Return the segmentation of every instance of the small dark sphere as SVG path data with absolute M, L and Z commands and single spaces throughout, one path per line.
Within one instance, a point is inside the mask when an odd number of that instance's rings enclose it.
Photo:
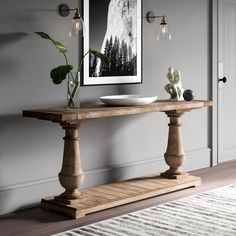
M 194 99 L 194 94 L 192 90 L 188 89 L 184 91 L 183 96 L 185 101 L 190 101 Z

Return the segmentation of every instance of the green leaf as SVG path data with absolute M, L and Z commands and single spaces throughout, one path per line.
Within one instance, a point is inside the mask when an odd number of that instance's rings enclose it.
M 68 51 L 63 44 L 57 41 L 56 41 L 53 39 L 47 34 L 43 32 L 34 32 L 37 34 L 42 38 L 45 39 L 50 40 L 56 48 L 61 53 L 66 53 Z
M 47 34 L 43 32 L 33 32 L 35 33 L 42 37 L 44 39 L 52 40 L 50 36 Z
M 109 69 L 111 65 L 111 63 L 108 57 L 104 54 L 93 49 L 89 49 L 89 52 L 92 54 L 96 57 L 100 59 L 102 63 L 108 67 Z
M 62 81 L 66 79 L 66 76 L 70 73 L 73 68 L 73 66 L 71 65 L 62 65 L 60 66 L 55 68 L 51 70 L 50 75 L 54 84 L 61 84 Z
M 68 51 L 65 47 L 64 45 L 63 45 L 59 42 L 52 40 L 52 41 L 55 46 L 59 51 L 59 52 L 64 53 L 66 53 Z

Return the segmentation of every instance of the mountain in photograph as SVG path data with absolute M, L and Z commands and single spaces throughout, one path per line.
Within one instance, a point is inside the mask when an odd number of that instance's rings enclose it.
M 137 75 L 136 65 L 137 49 L 137 40 L 136 42 L 137 34 L 137 0 L 111 0 L 109 4 L 108 10 L 107 21 L 107 27 L 101 50 L 111 61 L 111 66 L 110 70 L 101 64 L 100 60 L 97 60 L 91 56 L 90 59 L 90 77 L 99 76 L 112 76 L 117 75 L 122 76 Z

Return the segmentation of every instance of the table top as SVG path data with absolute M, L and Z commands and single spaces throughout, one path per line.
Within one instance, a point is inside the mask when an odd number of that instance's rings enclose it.
M 85 120 L 101 118 L 127 115 L 144 113 L 151 112 L 157 112 L 180 111 L 188 111 L 194 109 L 199 109 L 205 107 L 211 107 L 213 104 L 213 102 L 208 100 L 179 101 L 164 100 L 159 100 L 155 102 L 147 105 L 135 106 L 119 106 L 95 105 L 89 105 L 85 107 L 81 107 L 80 109 L 54 108 L 35 109 L 29 110 L 23 110 L 23 117 L 28 117 L 51 121 L 59 123 L 77 123 L 81 122 Z

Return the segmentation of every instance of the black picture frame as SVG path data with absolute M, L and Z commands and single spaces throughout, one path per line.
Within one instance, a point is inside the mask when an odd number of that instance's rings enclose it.
M 84 0 L 83 4 L 84 10 L 84 22 L 86 31 L 83 43 L 84 54 L 91 48 L 101 52 L 108 56 L 111 62 L 111 67 L 107 68 L 101 63 L 100 59 L 94 58 L 93 55 L 88 56 L 84 59 L 83 70 L 83 76 L 82 85 L 98 85 L 121 84 L 132 84 L 142 83 L 142 0 L 125 0 L 121 1 L 109 0 Z

